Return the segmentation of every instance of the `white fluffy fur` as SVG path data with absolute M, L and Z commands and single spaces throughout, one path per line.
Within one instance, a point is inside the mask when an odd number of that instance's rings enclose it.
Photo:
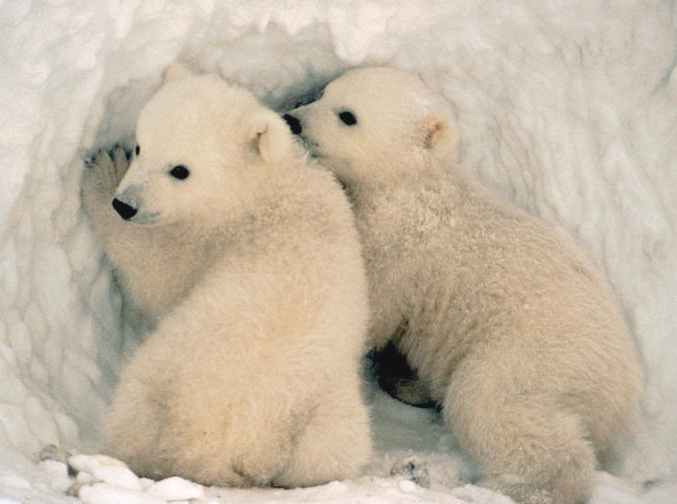
M 463 446 L 484 468 L 483 484 L 508 494 L 519 502 L 573 504 L 589 497 L 594 466 L 608 456 L 614 439 L 625 431 L 636 406 L 641 387 L 639 358 L 606 281 L 570 238 L 544 222 L 502 202 L 466 177 L 455 159 L 457 136 L 447 106 L 416 77 L 396 69 L 375 68 L 353 70 L 329 84 L 320 100 L 291 113 L 300 119 L 306 146 L 345 182 L 353 201 L 367 265 L 372 309 L 371 342 L 382 347 L 392 336 L 435 400 L 443 405 L 446 420 Z M 348 109 L 358 118 L 356 126 L 343 125 L 337 114 Z
M 371 449 L 367 411 L 360 393 L 360 359 L 365 346 L 368 313 L 367 282 L 357 234 L 349 204 L 332 175 L 309 167 L 283 122 L 248 93 L 213 76 L 189 76 L 182 70 L 168 72 L 168 81 L 141 111 L 136 133 L 141 152 L 129 164 L 122 149 L 100 154 L 84 174 L 83 197 L 88 214 L 128 293 L 144 314 L 154 319 L 155 327 L 133 356 L 121 377 L 107 421 L 109 452 L 127 461 L 136 472 L 157 478 L 176 474 L 207 484 L 242 486 L 261 485 L 306 486 L 355 476 L 369 458 Z M 110 208 L 113 195 L 139 211 L 128 223 Z M 190 177 L 180 182 L 167 172 L 178 163 L 190 168 Z

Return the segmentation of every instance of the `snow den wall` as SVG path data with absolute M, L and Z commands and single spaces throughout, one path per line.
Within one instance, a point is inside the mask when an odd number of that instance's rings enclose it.
M 106 261 L 80 208 L 79 186 L 83 157 L 101 146 L 132 137 L 139 108 L 159 84 L 162 70 L 176 59 L 248 86 L 268 104 L 281 110 L 351 65 L 386 63 L 416 71 L 454 104 L 462 132 L 462 159 L 483 181 L 531 212 L 562 224 L 575 234 L 606 270 L 625 308 L 625 314 L 645 358 L 647 388 L 644 433 L 629 456 L 628 468 L 637 477 L 663 476 L 677 465 L 677 211 L 677 5 L 663 1 L 486 1 L 234 0 L 0 1 L 0 404 L 0 462 L 19 461 L 51 442 L 84 449 L 97 447 L 101 414 L 111 395 L 123 352 L 133 344 L 134 336 L 125 326 L 121 298 Z

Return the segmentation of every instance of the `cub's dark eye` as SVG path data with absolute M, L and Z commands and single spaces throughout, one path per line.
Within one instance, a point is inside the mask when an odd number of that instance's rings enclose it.
M 189 169 L 183 165 L 177 165 L 172 168 L 169 172 L 171 176 L 179 180 L 183 180 L 189 177 L 190 173 Z
M 338 114 L 338 116 L 343 123 L 348 126 L 352 126 L 356 124 L 357 124 L 357 119 L 355 115 L 351 112 L 349 111 L 343 111 Z
M 136 145 L 135 150 L 135 154 L 138 156 L 140 153 L 140 146 L 138 145 Z

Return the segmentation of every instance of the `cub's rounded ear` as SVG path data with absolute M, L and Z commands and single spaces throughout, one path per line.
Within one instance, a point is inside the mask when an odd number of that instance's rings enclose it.
M 291 134 L 288 127 L 283 120 L 271 111 L 267 111 L 256 114 L 252 117 L 249 129 L 249 138 L 253 144 L 256 151 L 266 162 L 273 163 L 278 162 L 288 157 L 292 149 L 292 141 Z
M 165 83 L 186 78 L 194 74 L 189 68 L 182 64 L 178 63 L 171 64 L 165 71 L 163 83 Z
M 420 133 L 419 138 L 423 148 L 429 150 L 449 149 L 454 150 L 458 141 L 456 129 L 450 125 L 448 119 L 442 115 L 430 114 L 421 121 L 419 128 Z

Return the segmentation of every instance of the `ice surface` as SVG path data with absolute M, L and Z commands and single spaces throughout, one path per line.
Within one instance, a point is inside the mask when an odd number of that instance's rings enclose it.
M 45 460 L 40 462 L 38 466 L 44 473 L 46 478 L 54 489 L 61 492 L 66 492 L 71 486 L 73 482 L 72 481 L 68 474 L 68 468 L 66 464 L 62 462 L 53 460 Z
M 3 171 L 0 186 L 0 499 L 69 502 L 49 485 L 46 474 L 28 460 L 47 443 L 93 452 L 100 440 L 99 423 L 126 350 L 133 348 L 137 336 L 123 318 L 124 307 L 108 266 L 80 210 L 79 183 L 83 156 L 100 146 L 132 136 L 137 110 L 157 86 L 164 66 L 178 59 L 201 71 L 213 71 L 247 86 L 272 107 L 287 108 L 351 64 L 391 63 L 415 71 L 453 102 L 463 134 L 461 155 L 471 172 L 527 210 L 563 225 L 577 237 L 608 272 L 645 360 L 647 389 L 641 435 L 630 449 L 623 481 L 601 478 L 594 503 L 674 502 L 677 486 L 660 482 L 643 493 L 631 481 L 661 480 L 677 473 L 677 238 L 677 5 L 670 1 L 537 0 L 493 1 L 303 0 L 282 2 L 274 0 L 101 0 L 0 0 L 0 165 Z M 489 502 L 475 487 L 461 487 L 452 495 L 444 486 L 473 472 L 451 448 L 451 438 L 433 415 L 416 412 L 375 395 L 377 442 L 385 453 L 373 470 L 384 478 L 289 492 L 228 492 L 228 502 L 290 502 L 302 498 L 310 502 Z M 432 488 L 405 494 L 385 466 L 410 449 L 416 456 L 433 457 L 428 474 Z
M 178 477 L 172 477 L 159 481 L 146 490 L 151 495 L 162 497 L 167 500 L 172 501 L 196 499 L 204 497 L 204 489 L 199 485 Z
M 91 486 L 85 486 L 80 489 L 78 496 L 85 504 L 117 504 L 121 503 L 130 504 L 166 504 L 166 500 L 162 498 L 145 494 L 141 492 L 123 488 L 104 483 L 98 483 Z
M 78 454 L 68 458 L 68 463 L 75 471 L 88 473 L 94 475 L 97 470 L 108 468 L 127 468 L 126 464 L 112 457 L 104 455 L 86 455 Z

